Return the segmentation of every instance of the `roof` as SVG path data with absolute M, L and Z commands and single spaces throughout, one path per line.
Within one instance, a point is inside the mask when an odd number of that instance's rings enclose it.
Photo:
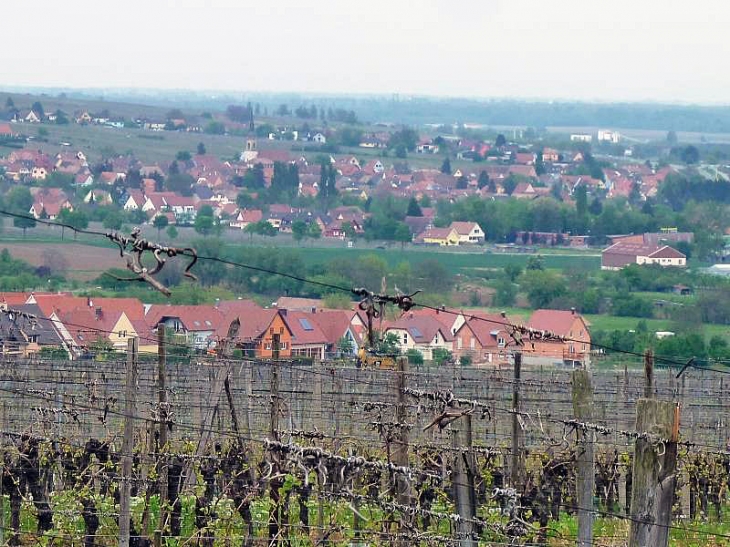
M 569 336 L 573 324 L 576 319 L 580 319 L 585 323 L 581 315 L 570 310 L 539 309 L 534 312 L 526 326 L 541 331 L 545 330 L 550 331 L 562 336 Z
M 190 332 L 199 331 L 216 331 L 223 321 L 224 317 L 224 313 L 218 309 L 211 305 L 151 305 L 145 316 L 146 323 L 151 327 L 155 327 L 166 318 L 178 318 L 186 330 Z
M 666 245 L 660 246 L 648 244 L 628 242 L 621 240 L 602 251 L 603 254 L 625 255 L 632 256 L 644 256 L 652 258 L 686 258 L 686 255 L 675 249 Z
M 474 222 L 467 222 L 455 221 L 450 224 L 450 228 L 455 230 L 459 235 L 469 235 L 474 228 L 479 226 Z
M 62 341 L 53 326 L 51 322 L 42 320 L 34 322 L 21 318 L 11 318 L 11 314 L 3 314 L 0 314 L 0 339 L 3 343 L 14 342 L 25 343 L 28 337 L 33 335 L 37 337 L 37 343 L 40 345 L 61 345 Z M 19 311 L 37 316 L 38 317 L 44 317 L 38 305 L 32 304 L 16 304 L 11 307 Z
M 497 346 L 500 333 L 507 345 L 513 345 L 514 341 L 507 333 L 504 323 L 511 323 L 510 319 L 499 314 L 493 314 L 482 312 L 475 312 L 468 315 L 465 325 L 460 328 L 468 327 L 473 332 L 479 343 L 483 347 Z
M 235 339 L 236 341 L 247 342 L 253 341 L 259 339 L 266 331 L 280 312 L 277 310 L 250 306 L 246 308 L 234 309 L 226 313 L 215 334 L 219 339 L 225 338 L 228 334 L 228 330 L 232 322 L 238 319 L 240 323 L 239 331 Z
M 328 341 L 324 333 L 315 319 L 315 313 L 298 311 L 287 311 L 282 313 L 284 320 L 292 334 L 292 345 L 326 344 Z
M 433 317 L 427 316 L 413 316 L 409 315 L 399 319 L 388 326 L 386 331 L 392 329 L 407 330 L 416 343 L 430 343 L 439 331 L 441 333 L 445 341 L 449 341 L 453 340 L 453 336 L 449 329 L 443 325 L 440 321 Z
M 311 314 L 311 320 L 313 320 L 323 334 L 328 344 L 335 344 L 346 334 L 347 330 L 351 328 L 350 318 L 351 312 L 344 310 L 326 310 Z
M 291 297 L 284 296 L 279 298 L 274 304 L 277 309 L 282 309 L 296 311 L 310 311 L 322 308 L 323 305 L 322 300 L 309 298 Z
M 428 229 L 419 235 L 419 239 L 447 239 L 452 232 L 452 228 L 449 227 L 445 228 L 432 228 Z

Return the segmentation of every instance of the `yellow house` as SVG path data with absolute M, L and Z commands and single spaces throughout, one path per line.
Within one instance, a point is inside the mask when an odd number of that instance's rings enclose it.
M 422 233 L 416 238 L 416 242 L 430 245 L 449 246 L 459 246 L 459 235 L 454 228 L 448 227 L 446 228 L 432 228 L 428 229 Z

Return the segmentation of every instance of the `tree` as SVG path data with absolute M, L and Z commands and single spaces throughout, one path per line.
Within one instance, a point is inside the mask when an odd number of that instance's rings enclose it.
M 181 109 L 177 108 L 172 108 L 174 109 L 169 110 L 166 115 L 166 119 L 181 119 L 185 118 L 185 116 Z
M 548 307 L 553 300 L 564 296 L 567 292 L 567 286 L 563 278 L 557 274 L 551 271 L 541 270 L 527 270 L 522 275 L 520 279 L 520 286 L 523 291 L 527 293 L 527 297 L 531 306 L 536 309 Z
M 447 156 L 443 161 L 440 169 L 441 173 L 446 174 L 451 174 L 451 165 L 450 160 Z
M 495 146 L 496 148 L 500 148 L 506 145 L 506 139 L 504 135 L 500 133 L 500 134 L 497 135 L 495 142 Z
M 120 230 L 124 221 L 124 215 L 120 211 L 116 210 L 111 210 L 105 217 L 102 223 L 105 229 L 112 230 Z
M 89 220 L 87 215 L 84 211 L 77 209 L 73 211 L 67 209 L 63 209 L 59 214 L 59 218 L 61 218 L 64 223 L 70 226 L 75 230 L 84 230 L 88 228 Z M 77 236 L 77 232 L 74 230 L 74 240 Z
M 179 151 L 176 155 L 176 160 L 178 161 L 185 162 L 190 161 L 192 157 L 189 151 Z
M 7 110 L 11 110 L 15 108 L 15 105 L 13 99 L 9 96 L 8 96 L 5 103 L 5 107 Z
M 320 227 L 315 221 L 309 224 L 307 231 L 307 236 L 313 239 L 318 239 L 322 236 L 322 231 Z
M 42 105 L 39 101 L 35 101 L 32 106 L 31 109 L 42 121 L 45 117 L 45 113 L 44 109 Z
M 482 170 L 479 175 L 478 180 L 478 188 L 481 189 L 489 185 L 490 181 L 490 177 L 486 171 Z
M 433 349 L 432 354 L 432 359 L 436 364 L 441 365 L 445 364 L 452 359 L 452 354 L 448 349 L 438 347 Z
M 157 229 L 158 235 L 158 239 L 160 239 L 160 234 L 161 230 L 165 228 L 169 225 L 169 221 L 166 215 L 159 214 L 153 218 L 153 226 Z
M 257 163 L 245 172 L 243 179 L 243 183 L 245 187 L 254 190 L 259 190 L 265 188 L 265 180 L 263 166 L 261 163 Z
M 291 227 L 293 239 L 298 242 L 303 240 L 307 234 L 307 225 L 304 221 L 298 220 L 293 222 Z
M 576 212 L 578 217 L 582 218 L 586 216 L 588 212 L 587 189 L 585 185 L 581 184 L 575 189 L 574 194 L 575 201 L 576 205 Z
M 226 130 L 225 125 L 221 122 L 215 121 L 211 121 L 205 126 L 204 132 L 208 134 L 221 135 L 225 134 Z
M 403 248 L 407 242 L 408 243 L 412 241 L 412 236 L 409 226 L 402 222 L 399 222 L 396 228 L 394 233 L 394 237 L 395 241 L 401 242 L 401 248 Z
M 178 236 L 178 232 L 177 228 L 173 225 L 171 225 L 167 228 L 166 233 L 167 235 L 171 240 L 175 240 Z
M 422 217 L 423 215 L 421 208 L 417 201 L 415 197 L 411 197 L 408 204 L 407 216 L 418 217 Z
M 456 185 L 456 189 L 466 189 L 468 186 L 468 180 L 466 176 L 462 175 L 457 179 Z
M 25 238 L 27 228 L 34 228 L 37 222 L 32 218 L 28 216 L 33 203 L 33 198 L 28 188 L 21 186 L 16 186 L 11 189 L 6 198 L 7 207 L 11 212 L 25 216 L 13 218 L 13 225 L 23 230 L 23 238 Z
M 203 142 L 199 142 L 197 146 L 197 155 L 205 155 L 206 153 L 206 148 Z
M 166 190 L 168 191 L 177 193 L 183 196 L 189 197 L 193 195 L 193 185 L 195 181 L 192 176 L 185 174 L 178 174 L 170 174 L 165 180 L 164 185 Z
M 689 165 L 698 163 L 700 158 L 700 154 L 698 148 L 690 144 L 681 151 L 681 160 L 685 163 Z
M 214 232 L 219 233 L 221 228 L 220 224 L 216 218 L 213 210 L 210 205 L 203 205 L 198 211 L 194 224 L 194 230 L 204 236 L 207 236 Z
M 666 139 L 667 143 L 671 145 L 676 145 L 678 141 L 677 135 L 675 131 L 671 130 L 667 132 Z
M 275 113 L 278 116 L 287 116 L 291 115 L 291 112 L 286 104 L 280 104 Z
M 416 365 L 422 365 L 424 362 L 424 358 L 422 352 L 414 348 L 407 349 L 406 355 L 408 359 L 409 364 Z
M 65 113 L 59 109 L 58 108 L 55 112 L 56 119 L 55 123 L 58 125 L 67 125 L 69 124 L 69 120 Z

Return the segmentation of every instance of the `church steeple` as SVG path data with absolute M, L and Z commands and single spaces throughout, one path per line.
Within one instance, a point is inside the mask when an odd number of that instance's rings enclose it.
M 249 131 L 247 136 L 245 148 L 241 155 L 241 160 L 247 163 L 251 163 L 258 155 L 256 133 L 255 129 L 253 109 L 251 103 L 249 102 L 247 107 L 249 112 Z

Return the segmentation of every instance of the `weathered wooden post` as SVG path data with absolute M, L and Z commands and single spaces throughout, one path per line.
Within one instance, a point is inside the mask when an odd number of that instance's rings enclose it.
M 664 402 L 651 399 L 639 399 L 637 407 L 636 431 L 641 435 L 636 442 L 632 477 L 631 520 L 629 539 L 629 547 L 667 547 L 669 539 L 669 527 L 671 523 L 673 498 L 677 480 L 676 475 L 677 443 L 679 432 L 679 405 L 674 402 Z
M 522 469 L 524 463 L 522 445 L 522 430 L 520 424 L 520 387 L 522 356 L 521 352 L 517 351 L 514 355 L 514 369 L 513 382 L 512 405 L 512 447 L 510 473 L 511 486 L 517 489 L 520 484 L 523 474 Z
M 119 547 L 129 547 L 130 537 L 130 513 L 132 466 L 132 454 L 134 447 L 134 420 L 136 413 L 137 364 L 138 338 L 128 338 L 128 345 L 126 363 L 125 404 L 124 433 L 122 451 L 122 460 L 120 495 L 119 534 Z
M 594 514 L 593 507 L 593 501 L 595 477 L 594 460 L 594 440 L 595 434 L 592 430 L 578 428 L 577 467 L 577 478 L 578 532 L 577 547 L 590 547 L 592 543 Z M 590 370 L 578 369 L 573 372 L 572 385 L 572 398 L 575 418 L 580 422 L 588 422 L 592 421 L 593 390 Z
M 157 464 L 159 504 L 160 510 L 158 528 L 161 536 L 166 528 L 167 513 L 168 473 L 166 457 L 168 438 L 168 414 L 166 380 L 166 347 L 165 326 L 160 324 L 157 331 L 158 343 L 158 377 L 157 382 L 158 394 L 159 448 Z
M 457 544 L 462 547 L 476 547 L 477 543 L 473 537 L 474 531 L 474 520 L 476 516 L 475 467 L 471 450 L 473 440 L 473 436 L 471 415 L 467 414 L 461 417 L 452 427 L 452 446 L 454 450 L 454 476 L 453 480 L 456 510 L 461 518 L 454 530 L 457 534 Z

